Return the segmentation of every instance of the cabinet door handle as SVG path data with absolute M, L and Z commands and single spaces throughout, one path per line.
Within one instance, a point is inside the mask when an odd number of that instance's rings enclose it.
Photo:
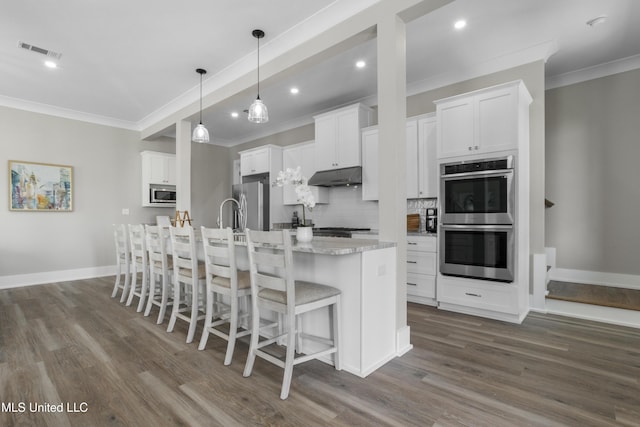
M 477 146 L 474 146 L 474 149 L 477 150 L 479 149 L 479 146 L 475 145 Z
M 480 297 L 481 299 L 482 295 L 473 293 L 470 293 L 466 292 L 465 295 L 470 296 L 476 297 Z
M 417 286 L 417 284 L 413 283 L 407 282 L 407 285 L 413 286 Z
M 474 150 L 473 149 L 473 147 L 469 146 L 468 149 L 470 151 Z
M 408 245 L 417 245 L 417 243 L 415 242 L 408 242 Z
M 407 263 L 412 264 L 417 264 L 417 261 L 407 261 Z

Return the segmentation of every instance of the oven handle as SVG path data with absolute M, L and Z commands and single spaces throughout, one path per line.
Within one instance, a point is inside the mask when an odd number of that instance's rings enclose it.
M 502 170 L 494 170 L 484 171 L 470 172 L 454 174 L 445 174 L 441 175 L 441 179 L 453 179 L 469 177 L 478 176 L 482 176 L 505 175 L 505 174 L 509 175 L 513 175 L 513 169 L 504 169 Z
M 511 230 L 515 227 L 512 225 L 485 225 L 463 224 L 454 224 L 456 225 L 448 224 L 442 224 L 441 227 L 442 229 L 447 230 L 451 229 L 452 230 Z

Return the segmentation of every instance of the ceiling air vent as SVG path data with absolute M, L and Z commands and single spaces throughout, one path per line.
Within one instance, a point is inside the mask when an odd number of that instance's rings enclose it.
M 18 41 L 18 47 L 24 49 L 34 52 L 42 54 L 56 59 L 60 59 L 62 55 L 62 54 L 36 46 L 25 43 L 21 41 Z

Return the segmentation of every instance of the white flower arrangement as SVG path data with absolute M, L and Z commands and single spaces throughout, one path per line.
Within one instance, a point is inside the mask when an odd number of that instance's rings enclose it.
M 299 166 L 295 169 L 288 168 L 284 171 L 280 171 L 277 176 L 274 185 L 281 187 L 287 184 L 295 185 L 295 192 L 297 197 L 297 201 L 302 205 L 302 226 L 306 225 L 305 208 L 309 208 L 310 212 L 315 205 L 315 199 L 307 183 L 307 179 L 301 173 L 301 169 Z

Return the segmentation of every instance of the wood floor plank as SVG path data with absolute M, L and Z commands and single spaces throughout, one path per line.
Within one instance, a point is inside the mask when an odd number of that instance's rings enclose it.
M 152 425 L 156 427 L 188 425 L 297 426 L 481 426 L 640 426 L 640 330 L 567 317 L 532 313 L 519 325 L 437 310 L 432 307 L 409 303 L 407 311 L 413 349 L 402 357 L 394 359 L 364 379 L 334 369 L 319 360 L 295 366 L 289 400 L 279 400 L 283 370 L 258 359 L 249 379 L 242 376 L 248 348 L 246 337 L 237 344 L 231 366 L 223 366 L 226 341 L 211 336 L 204 352 L 196 349 L 202 326 L 198 326 L 195 343 L 186 344 L 187 323 L 178 322 L 173 333 L 166 333 L 166 324 L 156 325 L 156 316 L 145 317 L 110 297 L 114 278 L 104 278 L 0 290 L 0 398 L 5 406 L 12 402 L 87 404 L 86 413 L 0 413 L 0 426 L 113 426 Z

